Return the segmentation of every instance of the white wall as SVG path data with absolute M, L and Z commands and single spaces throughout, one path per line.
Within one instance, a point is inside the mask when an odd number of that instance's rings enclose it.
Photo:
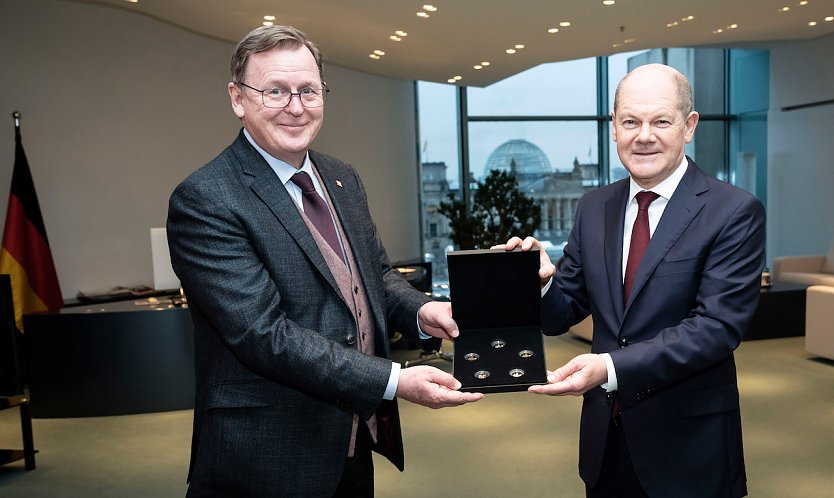
M 770 110 L 768 116 L 768 238 L 767 251 L 769 260 L 776 256 L 795 255 L 825 254 L 834 240 L 834 104 L 782 112 L 782 107 L 834 100 L 834 34 L 808 41 L 777 44 L 771 47 L 770 68 L 771 73 Z
M 77 292 L 105 291 L 117 285 L 153 285 L 149 228 L 165 224 L 168 196 L 178 182 L 227 146 L 235 137 L 240 124 L 231 111 L 226 91 L 228 61 L 234 44 L 203 37 L 141 15 L 99 5 L 42 0 L 3 0 L 0 4 L 0 144 L 0 219 L 4 219 L 14 154 L 12 110 L 21 110 L 23 141 L 32 172 L 64 298 L 74 297 Z M 336 66 L 325 66 L 325 76 L 331 88 L 324 126 L 314 148 L 353 163 L 363 176 L 380 233 L 393 260 L 415 258 L 420 255 L 413 82 L 375 76 Z

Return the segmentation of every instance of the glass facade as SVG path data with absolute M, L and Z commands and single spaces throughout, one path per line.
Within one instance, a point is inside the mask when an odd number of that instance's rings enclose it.
M 419 124 L 424 258 L 433 262 L 434 280 L 439 286 L 446 283 L 445 253 L 456 248 L 448 220 L 437 209 L 451 197 L 470 201 L 491 170 L 515 173 L 518 191 L 533 199 L 541 210 L 541 222 L 534 233 L 554 260 L 560 256 L 572 224 L 578 199 L 588 190 L 628 177 L 610 137 L 610 116 L 618 82 L 629 71 L 646 63 L 663 63 L 676 68 L 689 78 L 700 121 L 694 138 L 685 150 L 708 174 L 740 185 L 761 196 L 765 191 L 762 158 L 766 158 L 767 52 L 726 50 L 714 48 L 672 48 L 637 51 L 610 56 L 540 65 L 482 89 L 417 82 Z M 730 84 L 736 82 L 760 81 L 752 95 Z

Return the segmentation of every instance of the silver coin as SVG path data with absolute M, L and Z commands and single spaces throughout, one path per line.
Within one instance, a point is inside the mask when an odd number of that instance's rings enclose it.
M 485 370 L 480 370 L 476 372 L 475 372 L 474 376 L 478 379 L 482 379 L 481 380 L 485 379 L 490 376 L 490 372 Z
M 524 370 L 516 368 L 509 371 L 509 376 L 517 378 L 522 376 L 525 374 Z
M 534 353 L 530 350 L 523 350 L 518 353 L 519 357 L 524 358 L 528 358 L 532 357 Z
M 500 339 L 497 339 L 493 341 L 492 340 L 491 345 L 492 347 L 498 349 L 502 348 L 506 346 L 506 342 L 505 341 Z
M 464 359 L 468 361 L 474 361 L 480 358 L 478 353 L 471 352 L 473 353 L 468 353 L 464 355 Z

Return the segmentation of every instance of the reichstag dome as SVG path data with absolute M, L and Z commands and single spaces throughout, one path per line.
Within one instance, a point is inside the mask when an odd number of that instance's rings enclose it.
M 484 176 L 492 170 L 510 171 L 514 165 L 517 181 L 522 185 L 542 178 L 553 171 L 546 155 L 539 147 L 528 141 L 521 139 L 513 139 L 502 144 L 491 153 L 486 163 Z

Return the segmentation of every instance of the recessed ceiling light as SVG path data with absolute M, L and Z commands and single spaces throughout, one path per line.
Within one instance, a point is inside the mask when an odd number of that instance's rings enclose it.
M 817 25 L 817 22 L 815 21 L 811 21 L 807 24 L 812 27 Z
M 780 12 L 786 12 L 790 10 L 790 8 L 789 6 L 785 6 L 780 9 Z
M 614 0 L 603 0 L 603 5 L 609 6 L 612 5 L 613 5 L 617 2 Z
M 378 60 L 380 59 L 380 56 L 376 54 L 372 53 L 368 55 L 371 59 Z
M 718 34 L 723 32 L 723 29 L 721 28 L 717 28 L 719 29 L 713 30 L 713 34 Z
M 624 44 L 625 42 L 626 44 L 634 42 L 636 40 L 633 38 L 629 39 L 624 40 Z
M 474 69 L 479 70 L 483 69 L 483 66 L 478 64 L 477 64 L 473 66 Z
M 401 37 L 405 37 L 407 36 L 407 32 L 400 30 L 396 30 L 395 33 L 396 35 Z
M 507 49 L 506 52 L 508 54 L 515 54 L 516 52 L 516 50 L 514 49 Z
M 525 45 L 521 44 L 516 44 L 514 47 L 514 48 L 519 49 L 524 49 L 525 47 Z
M 825 21 L 828 22 L 834 21 L 834 16 L 829 16 L 825 18 Z
M 571 26 L 571 22 L 567 21 L 564 21 L 559 23 L 559 25 L 563 27 L 567 27 Z
M 554 34 L 559 32 L 559 29 L 557 28 L 551 28 L 546 31 L 549 33 Z
M 728 28 L 730 29 L 734 29 L 738 28 L 738 25 L 734 23 L 734 24 L 729 25 Z
M 416 13 L 417 16 L 422 18 L 426 18 L 430 17 L 428 13 L 421 11 Z
M 274 24 L 274 22 L 272 21 L 264 21 L 262 24 L 265 26 L 273 26 Z
M 681 19 L 684 23 L 685 22 L 689 21 L 694 20 L 694 16 L 690 15 Z
M 612 45 L 613 48 L 617 48 L 621 46 L 623 44 L 619 43 L 616 43 Z
M 137 3 L 140 1 L 138 0 L 125 0 L 129 3 Z
M 276 17 L 273 15 L 266 15 L 262 17 L 264 18 L 263 19 L 267 21 L 275 21 Z
M 437 9 L 435 6 L 429 4 L 425 4 L 422 8 L 426 11 L 430 12 L 434 12 L 438 10 Z
M 452 78 L 457 81 L 458 81 L 462 79 L 462 76 L 458 75 L 457 75 Z
M 666 24 L 667 27 L 674 27 L 678 25 L 679 23 L 676 21 L 674 21 Z
M 396 35 L 392 35 L 388 38 L 394 41 L 398 42 L 402 40 L 402 38 Z
M 488 61 L 483 61 L 482 60 L 481 65 L 485 67 L 490 65 L 490 62 Z
M 803 6 L 808 4 L 809 2 L 807 0 L 803 0 L 798 3 L 798 5 Z
M 384 56 L 385 54 L 385 52 L 381 50 L 374 50 L 373 53 L 379 56 Z
M 456 80 L 452 78 L 451 78 L 446 81 L 449 83 L 456 83 Z

